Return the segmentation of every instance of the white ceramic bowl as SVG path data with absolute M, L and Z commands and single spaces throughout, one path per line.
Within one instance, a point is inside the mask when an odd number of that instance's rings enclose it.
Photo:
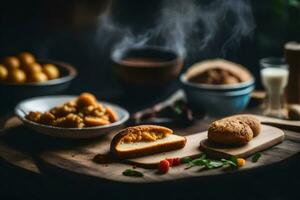
M 20 102 L 15 108 L 15 113 L 25 125 L 34 130 L 40 133 L 51 136 L 55 137 L 80 139 L 85 138 L 91 138 L 100 136 L 106 133 L 116 129 L 126 122 L 129 117 L 129 113 L 124 109 L 116 105 L 110 103 L 104 102 L 99 102 L 105 106 L 110 106 L 116 113 L 119 119 L 115 122 L 107 125 L 91 127 L 79 128 L 64 128 L 47 125 L 37 123 L 29 120 L 25 118 L 25 115 L 31 111 L 38 111 L 43 112 L 47 111 L 56 106 L 58 106 L 77 97 L 78 96 L 45 96 L 43 97 L 37 97 L 25 100 Z

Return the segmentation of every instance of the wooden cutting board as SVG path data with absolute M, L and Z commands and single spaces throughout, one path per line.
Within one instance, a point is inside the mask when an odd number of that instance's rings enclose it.
M 247 157 L 255 153 L 266 149 L 270 147 L 283 141 L 284 137 L 284 132 L 277 128 L 271 126 L 263 125 L 262 128 L 262 132 L 258 136 L 254 138 L 246 145 L 239 147 L 234 147 L 228 148 L 217 146 L 210 145 L 207 141 L 207 131 L 187 136 L 187 141 L 186 146 L 182 149 L 144 157 L 133 159 L 128 160 L 129 162 L 137 165 L 138 166 L 148 167 L 152 167 L 156 166 L 162 160 L 166 158 L 170 158 L 179 157 L 181 158 L 186 157 L 194 157 L 201 154 L 200 145 L 201 142 L 201 149 L 205 152 L 215 157 L 219 157 L 223 158 L 233 156 L 243 157 Z
M 261 123 L 274 126 L 285 129 L 295 131 L 300 131 L 300 121 L 294 120 L 288 120 L 280 119 L 269 117 L 258 115 L 252 115 L 257 118 L 261 121 Z

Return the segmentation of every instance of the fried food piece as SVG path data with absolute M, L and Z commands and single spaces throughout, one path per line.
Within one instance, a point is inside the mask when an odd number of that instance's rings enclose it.
M 221 119 L 223 120 L 219 120 L 212 123 L 208 130 L 208 140 L 215 143 L 225 145 L 242 145 L 248 143 L 253 137 L 253 132 L 252 130 L 247 123 L 237 119 Z
M 55 65 L 51 64 L 47 64 L 43 65 L 43 71 L 47 76 L 49 80 L 55 79 L 59 77 L 60 75 L 60 73 L 58 69 Z
M 49 112 L 46 112 L 41 114 L 39 119 L 38 122 L 43 124 L 50 125 L 54 125 L 55 123 L 56 118 L 53 114 Z
M 70 114 L 65 117 L 60 118 L 56 120 L 56 125 L 60 127 L 71 128 L 80 128 L 84 127 L 84 126 L 82 118 L 75 114 L 71 114 L 73 113 Z
M 55 107 L 49 110 L 49 112 L 43 113 L 30 113 L 26 115 L 26 118 L 32 121 L 35 121 L 50 125 L 61 127 L 72 128 L 77 128 L 106 125 L 112 123 L 116 121 L 118 117 L 116 113 L 109 107 L 105 107 L 101 104 L 97 102 L 96 97 L 89 93 L 82 93 L 78 98 L 65 103 L 63 105 Z
M 64 117 L 68 115 L 69 114 L 73 113 L 73 114 L 77 113 L 77 109 L 76 107 L 71 105 L 68 103 L 64 104 L 63 106 L 52 108 L 50 111 L 52 114 L 59 118 L 60 117 Z
M 42 114 L 41 112 L 32 112 L 32 111 L 28 113 L 25 117 L 27 119 L 34 122 L 38 122 L 39 121 Z
M 80 107 L 92 106 L 97 104 L 97 101 L 95 96 L 89 93 L 83 93 L 78 97 L 77 101 L 77 105 Z
M 86 116 L 84 119 L 84 124 L 87 126 L 100 126 L 110 124 L 109 120 L 108 120 L 104 118 L 94 117 Z
M 8 76 L 8 72 L 7 68 L 3 65 L 0 64 L 0 81 L 5 81 L 6 80 Z
M 36 62 L 36 59 L 35 58 L 31 53 L 27 52 L 23 52 L 19 54 L 18 57 L 20 61 L 22 66 L 27 66 L 32 64 Z
M 26 77 L 27 79 L 25 72 L 23 70 L 19 69 L 15 69 L 11 70 L 8 74 L 8 78 L 7 78 L 9 82 L 13 83 L 17 83 L 18 84 L 26 82 Z
M 110 122 L 116 122 L 117 120 L 117 116 L 115 112 L 109 107 L 107 105 L 106 110 L 106 112 L 109 117 Z
M 14 56 L 11 56 L 7 57 L 3 60 L 3 64 L 6 66 L 8 70 L 14 70 L 19 68 L 20 66 L 20 62 L 18 58 Z

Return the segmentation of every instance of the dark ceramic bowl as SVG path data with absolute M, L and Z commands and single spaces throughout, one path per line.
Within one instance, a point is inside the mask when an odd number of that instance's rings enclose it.
M 0 93 L 2 100 L 0 101 L 6 102 L 10 104 L 14 104 L 20 100 L 25 99 L 30 97 L 39 96 L 49 95 L 60 94 L 66 90 L 70 85 L 73 79 L 76 77 L 77 73 L 76 69 L 72 66 L 66 63 L 50 60 L 38 60 L 38 63 L 44 64 L 49 63 L 56 65 L 60 72 L 60 78 L 55 79 L 43 82 L 31 83 L 18 84 L 4 83 L 0 83 Z
M 168 83 L 177 78 L 182 68 L 183 64 L 183 58 L 179 56 L 176 52 L 166 48 L 154 46 L 144 46 L 144 47 L 121 49 L 115 50 L 112 54 L 111 58 L 114 64 L 113 65 L 114 72 L 118 79 L 125 84 L 143 86 L 159 86 L 164 85 Z M 144 59 L 150 60 L 150 62 L 145 61 Z M 129 61 L 127 59 L 136 59 Z

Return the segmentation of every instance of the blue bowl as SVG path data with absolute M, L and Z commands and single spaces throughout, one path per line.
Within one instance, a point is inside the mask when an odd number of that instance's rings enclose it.
M 247 87 L 239 89 L 236 89 L 232 91 L 224 91 L 212 90 L 195 87 L 189 84 L 185 84 L 183 81 L 183 86 L 189 103 L 194 109 L 201 110 L 205 110 L 206 114 L 210 116 L 223 116 L 235 114 L 243 111 L 246 107 L 250 99 L 251 93 L 254 89 L 254 83 L 253 83 Z
M 255 79 L 253 78 L 248 81 L 243 82 L 239 83 L 222 85 L 204 84 L 189 82 L 187 76 L 186 78 L 186 74 L 182 74 L 180 77 L 180 81 L 185 85 L 187 85 L 191 87 L 196 88 L 200 90 L 204 90 L 225 92 L 242 90 L 254 85 L 255 83 Z

